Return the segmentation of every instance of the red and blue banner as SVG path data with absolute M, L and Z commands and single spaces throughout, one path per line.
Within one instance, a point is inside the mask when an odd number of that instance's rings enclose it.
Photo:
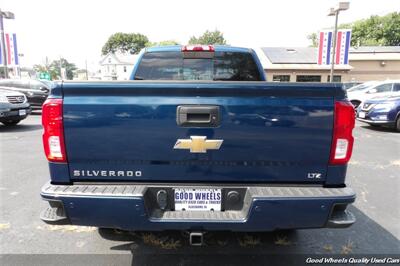
M 14 33 L 6 33 L 5 36 L 5 43 L 6 53 L 7 54 L 3 55 L 3 51 L 1 48 L 0 57 L 0 65 L 4 65 L 6 59 L 7 65 L 14 66 L 20 65 L 19 64 L 19 59 L 18 54 L 17 41 L 16 34 Z
M 348 58 L 350 46 L 351 34 L 351 30 L 338 30 L 337 37 L 337 42 L 335 56 L 335 64 L 341 65 L 345 65 L 349 63 L 349 58 Z
M 330 31 L 322 31 L 319 33 L 319 37 L 318 56 L 318 64 L 321 65 L 330 65 L 331 55 L 332 37 L 333 33 Z
M 345 65 L 349 63 L 349 55 L 351 36 L 351 30 L 347 29 L 342 30 L 338 30 L 337 35 L 336 44 L 336 48 L 333 48 L 333 31 L 322 31 L 319 33 L 318 48 L 318 65 L 330 65 L 332 60 L 334 60 L 334 63 L 340 65 Z M 335 58 L 332 59 L 333 49 L 336 49 L 335 54 Z

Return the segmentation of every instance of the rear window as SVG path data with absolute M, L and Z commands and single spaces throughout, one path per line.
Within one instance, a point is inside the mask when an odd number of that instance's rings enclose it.
M 135 80 L 203 80 L 226 81 L 260 81 L 261 79 L 257 65 L 250 53 L 236 52 L 220 52 L 216 51 L 213 58 L 184 58 L 183 52 L 153 52 L 144 54 L 141 60 L 135 76 Z

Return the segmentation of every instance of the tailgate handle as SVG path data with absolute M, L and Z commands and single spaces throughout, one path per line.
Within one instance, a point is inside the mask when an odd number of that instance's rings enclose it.
M 219 106 L 215 106 L 197 105 L 194 106 L 190 105 L 186 105 L 182 106 L 177 106 L 177 125 L 184 127 L 218 127 L 220 124 L 220 113 Z

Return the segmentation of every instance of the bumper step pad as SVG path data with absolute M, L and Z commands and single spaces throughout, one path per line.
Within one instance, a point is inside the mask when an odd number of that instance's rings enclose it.
M 350 226 L 355 223 L 356 219 L 355 216 L 349 211 L 346 210 L 342 211 L 334 211 L 330 217 L 327 224 L 327 227 L 332 228 L 345 228 Z
M 40 219 L 49 224 L 55 224 L 59 225 L 70 224 L 69 219 L 66 217 L 64 209 L 61 207 L 52 207 L 50 206 L 48 207 L 40 213 Z

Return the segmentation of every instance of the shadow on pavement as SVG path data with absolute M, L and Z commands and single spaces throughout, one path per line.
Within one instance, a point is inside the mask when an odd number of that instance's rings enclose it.
M 0 123 L 0 132 L 22 132 L 38 130 L 42 129 L 42 125 L 41 124 L 35 125 L 31 125 L 33 124 L 28 125 L 24 124 L 24 121 L 21 121 L 20 124 L 19 124 L 12 126 L 6 126 Z
M 42 114 L 42 110 L 40 109 L 36 110 L 35 108 L 33 111 L 32 109 L 31 115 L 41 115 Z
M 389 232 L 352 205 L 349 209 L 357 216 L 357 222 L 352 227 L 345 229 L 319 229 L 269 232 L 263 233 L 244 233 L 210 232 L 205 235 L 205 246 L 201 247 L 189 246 L 188 237 L 179 232 L 128 232 L 110 229 L 100 229 L 99 232 L 102 237 L 109 240 L 128 242 L 111 247 L 111 250 L 128 251 L 132 253 L 132 265 L 212 265 L 216 264 L 243 265 L 288 265 L 294 263 L 299 265 L 304 264 L 307 257 L 318 256 L 333 256 L 338 255 L 343 256 L 377 254 L 398 254 L 400 250 L 400 241 Z
M 362 125 L 360 127 L 365 129 L 374 130 L 372 131 L 388 132 L 394 133 L 398 132 L 393 128 L 380 126 Z

